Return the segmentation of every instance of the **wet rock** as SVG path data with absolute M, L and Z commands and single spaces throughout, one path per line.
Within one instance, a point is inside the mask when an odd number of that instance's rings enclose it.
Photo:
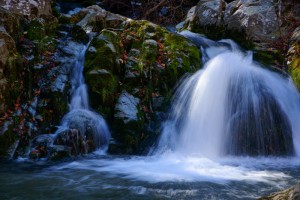
M 52 82 L 51 87 L 51 91 L 54 92 L 64 92 L 66 87 L 66 85 L 68 82 L 68 78 L 67 76 L 63 74 L 59 74 L 55 80 L 56 81 Z
M 18 140 L 14 142 L 9 148 L 7 152 L 7 158 L 9 159 L 13 159 L 16 151 L 18 147 L 19 143 L 19 140 Z
M 290 72 L 292 78 L 298 88 L 299 91 L 300 89 L 300 27 L 299 27 L 295 29 L 290 40 L 289 50 L 288 51 L 287 56 L 287 62 Z
M 122 120 L 124 124 L 127 124 L 132 121 L 138 121 L 138 108 L 139 100 L 140 99 L 136 98 L 125 91 L 122 91 L 115 108 L 115 118 L 118 119 Z
M 136 98 L 124 90 L 123 90 L 119 98 L 115 107 L 115 111 L 114 118 L 115 118 L 114 123 L 116 134 L 118 141 L 122 141 L 123 149 L 128 153 L 133 153 L 136 149 L 140 141 L 139 136 L 142 131 L 143 123 L 143 116 L 139 115 L 140 109 L 139 105 L 140 99 Z
M 93 39 L 86 54 L 85 71 L 85 75 L 87 83 L 90 89 L 89 94 L 91 101 L 91 106 L 106 117 L 114 127 L 113 136 L 120 148 L 114 149 L 123 149 L 122 153 L 136 153 L 141 142 L 147 137 L 148 131 L 148 123 L 154 119 L 152 96 L 161 96 L 161 102 L 155 101 L 155 110 L 166 111 L 166 103 L 170 98 L 172 89 L 183 74 L 194 71 L 201 65 L 200 54 L 198 48 L 189 41 L 183 37 L 169 32 L 165 29 L 155 24 L 145 21 L 128 20 L 123 22 L 117 29 L 103 29 L 98 36 Z M 127 99 L 129 103 L 131 98 L 133 104 L 127 104 L 132 106 L 135 110 L 131 109 L 129 113 L 123 112 L 121 99 Z M 137 103 L 134 99 L 138 99 Z
M 99 115 L 90 111 L 86 110 L 77 109 L 70 112 L 62 118 L 62 123 L 61 127 L 57 131 L 59 137 L 66 137 L 77 134 L 78 140 L 85 141 L 89 142 L 89 153 L 93 150 L 101 148 L 102 149 L 107 149 L 106 144 L 110 143 L 108 141 L 110 137 L 108 129 L 103 118 Z M 73 129 L 78 131 L 77 132 L 72 131 Z M 54 144 L 60 144 L 59 142 Z M 67 136 L 65 135 L 67 132 Z
M 50 134 L 42 134 L 44 135 L 40 135 L 33 139 L 31 146 L 31 149 L 29 154 L 29 158 L 34 159 L 47 158 L 49 153 L 49 148 L 52 144 L 54 140 L 54 135 Z
M 77 156 L 86 154 L 91 152 L 95 150 L 94 142 L 93 140 L 93 136 L 91 132 L 88 133 L 86 132 L 83 138 L 82 136 L 83 135 L 79 133 L 79 130 L 75 129 L 70 129 L 60 134 L 56 137 L 56 138 L 54 142 L 54 147 L 52 147 L 52 150 L 51 154 L 57 154 L 57 152 L 62 151 L 57 149 L 57 147 L 64 146 L 63 152 L 64 151 L 66 151 L 64 149 L 68 150 L 68 155 L 73 156 Z
M 57 130 L 55 134 L 47 134 L 41 135 L 35 138 L 32 142 L 31 146 L 31 150 L 29 156 L 32 159 L 36 159 L 45 158 L 51 160 L 60 160 L 66 158 L 75 157 L 89 153 L 94 151 L 98 149 L 106 150 L 109 138 L 109 132 L 102 117 L 90 111 L 78 109 L 68 113 L 63 119 L 61 127 Z
M 262 200 L 294 200 L 298 200 L 300 197 L 300 185 L 298 184 L 294 186 L 285 190 L 279 192 L 273 193 L 268 196 L 262 197 L 257 199 Z

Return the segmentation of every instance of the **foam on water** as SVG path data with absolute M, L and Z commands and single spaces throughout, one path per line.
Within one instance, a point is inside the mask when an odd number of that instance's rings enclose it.
M 222 184 L 226 184 L 230 181 L 241 181 L 251 183 L 263 182 L 272 185 L 278 184 L 291 178 L 288 174 L 281 172 L 282 169 L 288 168 L 299 167 L 300 163 L 299 159 L 287 158 L 268 158 L 249 158 L 245 157 L 231 158 L 225 158 L 217 160 L 212 160 L 204 157 L 194 156 L 189 156 L 170 153 L 165 154 L 160 156 L 121 158 L 110 159 L 112 158 L 93 159 L 81 161 L 77 161 L 59 166 L 54 166 L 55 170 L 74 169 L 87 170 L 91 170 L 99 172 L 103 172 L 108 176 L 115 176 L 122 177 L 126 179 L 144 181 L 152 183 L 165 182 L 210 182 Z

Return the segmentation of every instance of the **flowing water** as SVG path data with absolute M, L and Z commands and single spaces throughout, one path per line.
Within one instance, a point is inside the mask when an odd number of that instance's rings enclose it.
M 71 98 L 69 106 L 70 110 L 63 118 L 61 124 L 55 134 L 57 135 L 61 133 L 70 129 L 76 129 L 83 133 L 90 130 L 93 134 L 93 138 L 95 147 L 105 151 L 107 150 L 110 138 L 110 133 L 107 125 L 105 121 L 102 116 L 94 112 L 90 109 L 88 97 L 87 86 L 86 86 L 83 74 L 85 55 L 90 42 L 86 45 L 76 43 L 69 41 L 64 49 L 68 49 L 68 53 L 74 56 L 72 64 L 73 68 L 72 68 L 70 77 L 71 83 Z M 92 40 L 92 35 L 90 35 L 90 41 Z
M 163 199 L 253 199 L 290 186 L 298 182 L 300 177 L 299 122 L 300 118 L 299 95 L 291 80 L 284 74 L 277 73 L 264 69 L 252 60 L 252 53 L 241 50 L 233 41 L 225 40 L 218 42 L 211 41 L 188 32 L 183 34 L 198 44 L 203 53 L 204 68 L 182 81 L 175 94 L 169 118 L 164 124 L 161 137 L 156 147 L 146 156 L 118 156 L 104 155 L 100 152 L 96 152 L 73 161 L 61 163 L 34 163 L 26 162 L 1 164 L 0 175 L 0 199 Z M 62 120 L 68 125 L 68 116 L 75 117 L 74 111 L 79 110 L 90 112 L 82 74 L 82 62 L 72 77 L 77 77 L 72 84 L 72 100 L 70 104 L 70 113 Z

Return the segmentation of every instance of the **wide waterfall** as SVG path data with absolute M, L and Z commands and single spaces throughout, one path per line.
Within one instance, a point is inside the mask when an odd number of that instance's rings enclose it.
M 71 91 L 70 89 L 71 96 L 70 105 L 69 103 L 70 110 L 63 118 L 60 126 L 56 132 L 57 135 L 62 132 L 74 129 L 78 130 L 80 134 L 84 134 L 88 132 L 93 135 L 93 142 L 96 148 L 103 150 L 107 150 L 110 138 L 110 133 L 107 125 L 103 117 L 96 113 L 91 110 L 89 104 L 87 88 L 84 78 L 83 73 L 85 57 L 86 52 L 90 42 L 86 45 L 80 44 L 74 42 L 68 41 L 68 45 L 62 48 L 68 49 L 69 53 L 74 55 L 74 59 L 72 64 L 73 68 L 72 68 L 70 77 L 71 83 Z M 90 41 L 93 39 L 90 37 Z
M 218 42 L 211 41 L 192 33 L 186 31 L 182 33 L 201 46 L 204 57 L 205 66 L 195 74 L 184 81 L 175 94 L 170 119 L 165 123 L 158 150 L 163 151 L 167 149 L 190 155 L 199 155 L 211 158 L 226 155 L 287 155 L 300 154 L 299 136 L 300 124 L 300 101 L 298 92 L 289 77 L 282 73 L 273 72 L 263 68 L 252 60 L 252 53 L 243 51 L 229 39 Z

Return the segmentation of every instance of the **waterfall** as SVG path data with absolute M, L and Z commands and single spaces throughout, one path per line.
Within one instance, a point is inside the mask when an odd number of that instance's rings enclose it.
M 89 104 L 87 88 L 84 78 L 83 73 L 84 66 L 85 56 L 86 51 L 92 39 L 90 36 L 90 41 L 86 45 L 75 43 L 70 42 L 66 48 L 74 54 L 74 61 L 72 66 L 70 78 L 71 82 L 71 98 L 69 106 L 70 111 L 63 117 L 62 121 L 60 126 L 56 132 L 56 135 L 63 132 L 73 129 L 78 130 L 81 135 L 85 138 L 87 137 L 86 134 L 93 134 L 93 143 L 96 148 L 104 150 L 107 150 L 110 138 L 110 133 L 107 125 L 103 117 L 96 113 L 91 110 Z M 75 49 L 73 51 L 69 49 Z
M 163 130 L 157 149 L 160 153 L 167 150 L 190 155 L 198 155 L 208 157 L 219 157 L 225 155 L 276 155 L 300 155 L 299 133 L 300 127 L 300 108 L 299 93 L 288 76 L 265 69 L 252 60 L 252 53 L 243 50 L 231 40 L 222 40 L 218 42 L 211 41 L 191 32 L 186 31 L 181 33 L 195 42 L 202 50 L 204 57 L 204 67 L 192 76 L 184 80 L 174 96 L 174 99 L 169 120 L 164 123 Z
M 288 155 L 300 155 L 299 133 L 300 127 L 299 93 L 288 76 L 283 73 L 274 72 L 264 68 L 252 60 L 252 52 L 246 51 L 230 40 L 212 41 L 186 31 L 181 34 L 192 40 L 202 51 L 204 67 L 196 73 L 184 79 L 178 87 L 174 95 L 169 118 L 164 124 L 161 136 L 155 149 L 146 156 L 111 156 L 103 159 L 91 158 L 93 159 L 75 161 L 57 168 L 62 171 L 69 170 L 86 170 L 90 173 L 103 174 L 114 179 L 122 176 L 122 182 L 140 183 L 144 181 L 149 182 L 151 187 L 163 183 L 162 187 L 180 185 L 195 186 L 197 190 L 204 187 L 204 194 L 208 193 L 207 186 L 214 187 L 210 182 L 218 184 L 215 190 L 220 198 L 220 183 L 232 188 L 231 184 L 243 187 L 232 193 L 234 197 L 228 199 L 236 198 L 238 194 L 250 185 L 269 184 L 273 187 L 294 178 L 293 171 L 298 175 L 298 169 L 300 165 L 299 157 L 292 157 Z M 242 199 L 254 198 L 252 196 L 244 196 Z M 204 182 L 202 186 L 198 186 L 199 182 Z M 201 193 L 200 199 L 204 197 Z

